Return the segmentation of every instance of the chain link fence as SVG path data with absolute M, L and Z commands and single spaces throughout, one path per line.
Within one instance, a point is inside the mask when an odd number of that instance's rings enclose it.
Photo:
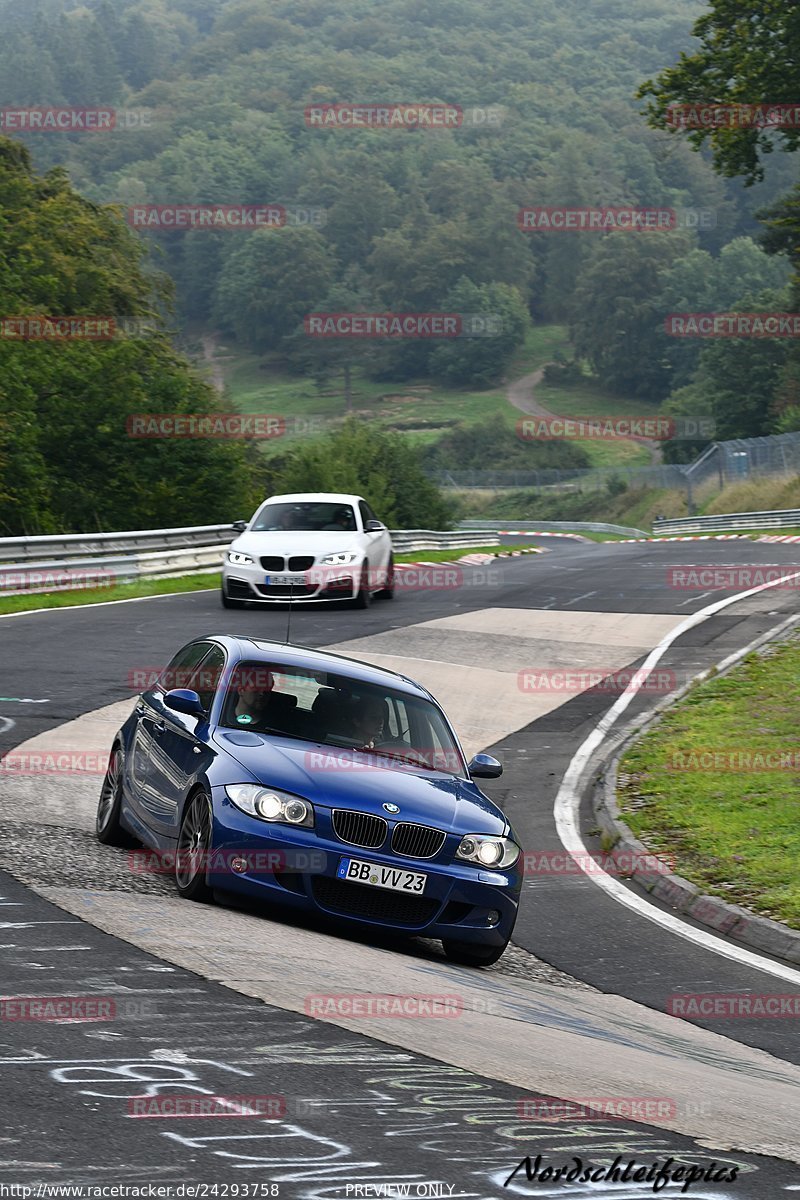
M 444 489 L 533 490 L 543 493 L 573 493 L 596 492 L 611 489 L 620 484 L 633 488 L 676 489 L 685 490 L 691 512 L 697 490 L 720 490 L 728 485 L 751 477 L 788 476 L 800 474 L 800 431 L 786 434 L 711 443 L 693 463 L 570 469 L 438 471 L 429 476 Z

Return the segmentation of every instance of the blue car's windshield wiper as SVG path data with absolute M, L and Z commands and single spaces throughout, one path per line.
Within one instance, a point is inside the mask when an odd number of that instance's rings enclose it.
M 411 753 L 418 754 L 420 760 L 410 757 L 408 753 L 396 753 L 391 750 L 374 747 L 355 746 L 350 748 L 354 752 L 374 755 L 405 763 L 412 766 L 441 773 L 451 773 L 443 772 L 441 768 L 435 767 L 425 762 L 421 754 L 411 749 Z

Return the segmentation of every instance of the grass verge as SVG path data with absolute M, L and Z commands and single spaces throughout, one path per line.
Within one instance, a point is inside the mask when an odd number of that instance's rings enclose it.
M 625 755 L 620 765 L 619 803 L 626 823 L 651 849 L 676 855 L 676 871 L 704 891 L 800 930 L 800 758 L 797 754 L 797 713 L 800 702 L 800 640 L 795 638 L 762 654 L 753 654 L 731 674 L 699 684 Z
M 217 573 L 207 574 L 191 574 L 175 578 L 151 579 L 101 588 L 68 590 L 46 593 L 0 597 L 0 615 L 46 608 L 60 608 L 176 593 L 216 589 L 220 587 L 221 575 Z M 419 562 L 421 555 L 428 561 L 452 561 L 467 554 L 480 553 L 496 553 L 498 546 L 483 546 L 453 551 L 438 550 L 413 552 L 395 555 L 395 562 Z M 531 547 L 515 546 L 513 550 Z
M 220 573 L 207 574 L 192 574 L 175 578 L 158 578 L 141 580 L 109 587 L 57 591 L 48 593 L 0 597 L 0 614 L 29 611 L 34 609 L 71 607 L 77 605 L 86 605 L 180 592 L 189 592 L 220 587 Z

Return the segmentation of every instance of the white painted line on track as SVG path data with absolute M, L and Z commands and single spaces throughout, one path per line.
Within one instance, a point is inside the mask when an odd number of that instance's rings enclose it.
M 164 593 L 147 596 L 133 597 L 111 601 L 101 601 L 81 604 L 45 607 L 4 614 L 0 614 L 0 620 L 28 616 L 44 612 L 50 613 L 61 612 L 67 612 L 79 610 L 86 612 L 96 608 L 142 602 L 180 596 L 191 596 L 197 594 L 202 594 L 208 591 L 219 591 L 215 586 L 211 588 L 199 588 L 188 591 L 180 591 L 172 593 Z
M 677 935 L 723 957 L 800 986 L 800 971 L 776 962 L 694 927 L 678 917 L 664 911 L 623 885 L 593 863 L 591 873 L 583 864 L 589 861 L 589 852 L 580 835 L 579 823 L 581 778 L 591 757 L 602 744 L 613 726 L 640 690 L 649 674 L 676 640 L 686 632 L 732 604 L 775 587 L 789 579 L 800 579 L 800 571 L 720 600 L 689 616 L 659 642 L 636 673 L 627 689 L 610 708 L 575 753 L 563 777 L 554 805 L 554 816 L 558 834 L 564 848 L 576 858 L 578 867 L 598 886 L 613 898 L 639 915 Z
M 697 602 L 713 594 L 713 590 L 704 592 L 698 596 L 694 596 L 690 597 L 676 605 L 676 607 L 680 607 Z

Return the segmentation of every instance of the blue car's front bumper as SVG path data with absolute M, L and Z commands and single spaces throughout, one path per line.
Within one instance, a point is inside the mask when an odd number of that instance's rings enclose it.
M 215 889 L 233 891 L 326 915 L 332 918 L 422 936 L 498 947 L 507 943 L 516 919 L 521 883 L 520 870 L 489 871 L 474 865 L 452 862 L 453 839 L 448 838 L 444 852 L 432 859 L 418 860 L 348 844 L 326 834 L 327 821 L 318 822 L 317 830 L 256 820 L 234 807 L 220 788 L 214 788 L 214 834 L 207 882 Z M 419 895 L 345 881 L 336 877 L 343 858 L 354 858 L 407 871 L 421 872 L 427 876 L 424 893 Z

